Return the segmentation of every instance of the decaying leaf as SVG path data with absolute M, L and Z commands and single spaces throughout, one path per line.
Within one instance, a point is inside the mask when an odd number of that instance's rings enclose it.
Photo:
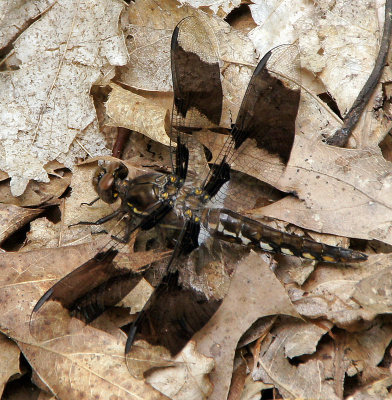
M 184 5 L 189 5 L 195 8 L 200 8 L 204 9 L 209 8 L 215 14 L 222 18 L 224 18 L 234 9 L 240 5 L 241 0 L 233 0 L 229 1 L 221 0 L 217 1 L 213 0 L 179 0 L 180 3 Z
M 106 104 L 106 109 L 109 119 L 109 124 L 116 126 L 120 126 L 140 132 L 154 140 L 166 145 L 170 144 L 169 135 L 169 110 L 155 105 L 141 96 L 136 95 L 129 91 L 123 89 L 117 85 L 111 84 L 112 91 Z
M 130 8 L 129 20 L 130 24 L 128 29 L 132 39 L 128 45 L 130 56 L 129 68 L 122 69 L 121 78 L 122 82 L 137 89 L 153 91 L 172 91 L 170 68 L 170 42 L 173 29 L 180 20 L 191 15 L 196 15 L 203 20 L 211 29 L 211 40 L 216 41 L 219 47 L 219 53 L 221 60 L 227 65 L 224 69 L 222 84 L 225 97 L 223 107 L 221 125 L 229 127 L 236 116 L 255 62 L 253 48 L 250 41 L 233 29 L 219 18 L 208 17 L 204 14 L 190 7 L 178 7 L 179 3 L 174 0 L 169 0 L 165 3 L 167 14 L 163 15 L 153 11 L 148 15 L 140 11 L 146 8 L 154 9 L 154 3 L 149 0 L 137 0 Z
M 11 204 L 22 207 L 37 207 L 43 205 L 47 205 L 58 204 L 58 199 L 65 191 L 70 186 L 71 176 L 70 172 L 56 171 L 51 172 L 44 168 L 50 175 L 50 179 L 48 183 L 32 181 L 29 182 L 23 194 L 17 197 L 13 196 L 10 189 L 10 183 L 8 179 L 0 182 L 0 200 L 2 203 Z
M 20 373 L 19 363 L 20 351 L 14 342 L 5 336 L 1 334 L 0 337 L 0 364 L 2 367 L 0 370 L 0 395 L 3 393 L 4 387 L 7 382 L 9 378 L 16 374 Z
M 1 228 L 0 235 L 0 242 L 4 241 L 5 239 L 17 230 L 24 226 L 27 223 L 42 212 L 42 210 L 36 209 L 26 209 L 12 205 L 8 205 L 0 203 L 0 224 Z
M 147 381 L 155 388 L 169 397 L 170 399 L 177 400 L 187 399 L 192 400 L 201 400 L 206 398 L 210 393 L 212 388 L 207 375 L 214 368 L 214 362 L 212 358 L 206 357 L 198 352 L 195 347 L 195 343 L 191 341 L 187 345 L 175 359 L 175 366 L 153 373 L 148 377 Z
M 56 281 L 96 253 L 98 246 L 80 246 L 46 250 L 40 250 L 18 254 L 1 254 L 0 264 L 2 269 L 0 299 L 3 309 L 0 320 L 0 329 L 15 341 L 35 370 L 51 391 L 60 398 L 76 398 L 83 395 L 94 396 L 98 399 L 107 399 L 114 394 L 123 399 L 134 399 L 136 395 L 142 398 L 161 399 L 166 398 L 146 384 L 131 377 L 126 367 L 124 357 L 125 335 L 120 338 L 88 326 L 82 327 L 73 334 L 64 336 L 44 342 L 39 342 L 30 334 L 29 327 L 30 314 L 39 297 Z M 139 254 L 139 263 L 148 262 L 145 255 Z M 67 376 L 67 379 L 59 379 L 59 376 Z M 138 263 L 133 260 L 131 264 L 134 266 Z
M 262 209 L 263 215 L 284 220 L 307 229 L 344 236 L 378 240 L 391 244 L 392 240 L 388 222 L 390 210 L 391 164 L 384 159 L 380 153 L 369 149 L 364 150 L 342 149 L 312 142 L 297 136 L 288 167 L 280 176 L 279 186 L 282 190 L 295 193 L 302 201 L 289 197 Z M 252 211 L 252 216 L 257 216 L 258 211 Z M 313 191 L 314 186 L 319 189 Z
M 58 398 L 135 399 L 201 399 L 210 394 L 211 399 L 224 400 L 228 394 L 238 341 L 256 320 L 264 318 L 239 344 L 250 360 L 241 376 L 241 389 L 235 391 L 236 399 L 258 399 L 262 390 L 273 388 L 286 398 L 366 399 L 390 397 L 391 294 L 392 278 L 390 254 L 370 256 L 368 263 L 354 265 L 316 265 L 280 255 L 272 271 L 265 259 L 253 253 L 238 264 L 226 299 L 208 324 L 175 359 L 148 345 L 135 355 L 133 377 L 125 367 L 124 353 L 125 335 L 118 327 L 135 316 L 104 317 L 92 327 L 82 326 L 75 334 L 40 343 L 29 332 L 29 315 L 37 300 L 53 283 L 92 256 L 99 247 L 83 246 L 45 250 L 41 249 L 91 241 L 91 227 L 67 227 L 80 221 L 94 221 L 113 212 L 114 208 L 100 201 L 90 206 L 80 205 L 97 197 L 90 182 L 96 165 L 73 166 L 76 159 L 88 155 L 108 154 L 90 94 L 91 85 L 111 85 L 112 91 L 97 107 L 102 113 L 99 123 L 125 126 L 167 145 L 168 119 L 171 107 L 170 42 L 173 29 L 182 18 L 193 14 L 203 20 L 218 51 L 224 98 L 222 127 L 229 128 L 234 121 L 257 59 L 279 43 L 299 44 L 302 66 L 302 100 L 296 124 L 296 140 L 287 169 L 278 159 L 250 147 L 237 164 L 237 169 L 292 195 L 266 207 L 260 207 L 258 182 L 253 178 L 252 201 L 241 188 L 234 197 L 243 197 L 252 218 L 265 216 L 286 221 L 273 226 L 293 231 L 288 223 L 322 233 L 341 235 L 344 239 L 321 238 L 331 244 L 347 243 L 349 237 L 380 240 L 385 250 L 392 242 L 390 225 L 391 171 L 386 144 L 382 155 L 377 145 L 391 128 L 386 102 L 390 100 L 390 67 L 384 68 L 383 87 L 377 90 L 350 143 L 358 149 L 340 149 L 319 143 L 320 138 L 331 135 L 341 124 L 341 118 L 356 98 L 370 72 L 376 55 L 382 18 L 371 1 L 267 2 L 250 1 L 253 31 L 244 36 L 222 20 L 240 1 L 166 1 L 137 0 L 128 7 L 122 1 L 58 0 L 60 1 L 4 2 L 0 6 L 9 16 L 0 20 L 0 43 L 15 48 L 2 63 L 10 70 L 0 73 L 0 98 L 4 104 L 0 113 L 0 169 L 0 202 L 17 206 L 59 205 L 61 220 L 56 224 L 43 217 L 32 222 L 23 253 L 0 254 L 1 273 L 0 278 L 0 329 L 15 341 L 42 382 Z M 218 275 L 212 264 L 198 275 L 188 262 L 183 275 L 193 273 L 192 287 L 203 290 L 202 277 L 212 283 L 221 298 L 229 285 L 229 274 Z M 6 215 L 2 228 L 4 237 L 20 226 L 9 216 L 15 211 L 21 227 L 39 212 L 2 205 Z M 140 292 L 134 290 L 121 304 L 139 311 L 153 287 L 142 281 Z M 167 159 L 149 146 L 135 162 L 140 166 L 154 165 L 167 170 Z M 19 351 L 6 340 L 13 361 L 8 370 L 0 364 L 4 383 L 14 370 Z M 216 148 L 208 146 L 215 155 L 226 136 L 214 133 Z M 143 261 L 132 255 L 124 256 L 124 265 L 134 266 Z M 63 166 L 47 166 L 55 158 L 73 171 L 60 170 Z M 360 389 L 345 386 L 347 376 L 352 377 Z M 197 135 L 204 144 L 211 132 L 201 131 Z M 13 194 L 24 194 L 15 199 L 9 190 L 9 175 Z M 69 186 L 72 195 L 60 199 Z M 123 66 L 115 76 L 112 66 Z M 104 226 L 110 232 L 117 221 Z M 310 321 L 282 316 L 307 317 Z M 131 154 L 139 157 L 137 145 Z M 138 254 L 146 262 L 147 253 Z
M 238 264 L 228 293 L 221 306 L 204 328 L 194 336 L 197 343 L 197 350 L 206 356 L 213 357 L 215 361 L 215 368 L 211 375 L 212 382 L 215 387 L 209 399 L 219 399 L 226 398 L 229 390 L 233 365 L 234 353 L 238 342 L 243 333 L 258 319 L 265 316 L 279 314 L 291 315 L 299 317 L 281 284 L 269 268 L 268 262 L 257 254 L 251 253 L 244 261 Z
M 11 176 L 11 187 L 13 195 L 22 195 L 30 178 L 46 183 L 49 179 L 43 165 L 56 158 L 69 167 L 73 166 L 75 156 L 86 157 L 86 150 L 92 155 L 106 153 L 103 139 L 98 130 L 94 106 L 89 94 L 90 87 L 103 75 L 103 67 L 109 63 L 113 65 L 126 64 L 127 57 L 122 38 L 118 31 L 118 19 L 123 6 L 120 2 L 113 1 L 91 2 L 87 0 L 59 0 L 34 24 L 22 34 L 14 45 L 15 55 L 20 62 L 18 70 L 1 74 L 0 79 L 2 110 L 0 117 L 2 121 L 0 134 L 2 156 L 0 160 L 0 168 Z M 77 136 L 83 144 L 79 148 Z M 88 133 L 88 139 L 82 139 Z M 66 155 L 70 152 L 70 158 Z
M 31 19 L 35 19 L 55 2 L 55 0 L 40 0 L 32 2 L 27 2 L 20 0 L 15 2 L 9 1 L 0 2 L 0 14 L 2 17 L 0 21 L 0 48 L 4 48 L 14 37 L 22 31 L 25 26 Z
M 363 388 L 357 391 L 351 396 L 350 395 L 349 400 L 366 400 L 372 398 L 380 400 L 387 400 L 390 396 L 389 389 L 392 383 L 392 377 L 386 377 L 374 382 Z
M 257 380 L 261 380 L 265 383 L 269 383 L 274 385 L 285 398 L 303 398 L 307 399 L 318 398 L 322 398 L 334 400 L 340 399 L 336 392 L 334 375 L 330 375 L 330 370 L 317 359 L 312 360 L 302 363 L 297 366 L 290 364 L 285 355 L 284 352 L 286 338 L 285 327 L 281 325 L 281 328 L 274 329 L 261 344 L 260 355 L 257 361 L 257 365 L 252 374 L 253 378 Z M 329 362 L 328 357 L 324 363 Z M 309 379 L 313 377 L 316 379 Z

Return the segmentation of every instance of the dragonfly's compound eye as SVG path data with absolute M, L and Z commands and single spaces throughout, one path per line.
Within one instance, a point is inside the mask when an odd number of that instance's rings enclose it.
M 106 174 L 106 169 L 103 167 L 101 166 L 97 168 L 94 174 L 92 182 L 93 184 L 93 186 L 96 192 L 98 193 L 98 187 L 99 183 L 104 175 Z
M 115 202 L 119 196 L 118 190 L 120 182 L 126 178 L 128 174 L 128 169 L 121 163 L 112 163 L 99 167 L 96 172 L 93 179 L 93 184 L 96 191 L 101 199 L 105 202 L 110 204 Z
M 124 164 L 120 163 L 118 167 L 115 169 L 114 174 L 115 178 L 117 178 L 121 180 L 123 180 L 126 178 L 127 178 L 129 172 L 127 167 Z

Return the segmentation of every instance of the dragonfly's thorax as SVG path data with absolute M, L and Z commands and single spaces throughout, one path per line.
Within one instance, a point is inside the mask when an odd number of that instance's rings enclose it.
M 199 188 L 195 188 L 195 186 L 190 183 L 185 185 L 180 189 L 175 203 L 174 210 L 177 215 L 185 219 L 189 219 L 198 222 L 201 220 L 203 210 L 206 204 L 210 198 L 208 194 L 203 190 Z
M 180 178 L 174 174 L 168 175 L 162 175 L 160 178 L 156 179 L 156 184 L 158 188 L 158 196 L 161 201 L 167 201 L 170 205 L 174 205 L 176 201 L 178 195 L 180 191 L 184 184 L 184 180 Z
M 116 188 L 120 194 L 123 206 L 126 210 L 128 212 L 134 215 L 142 216 L 146 215 L 159 205 L 163 203 L 167 204 L 171 207 L 175 206 L 180 191 L 185 181 L 174 174 L 167 175 L 158 173 L 148 173 L 140 176 L 134 179 L 121 182 L 119 182 Z

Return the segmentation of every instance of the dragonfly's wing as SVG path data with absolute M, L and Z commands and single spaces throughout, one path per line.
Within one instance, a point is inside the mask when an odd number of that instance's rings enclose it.
M 205 182 L 205 188 L 210 195 L 214 196 L 229 178 L 230 167 L 234 162 L 241 171 L 245 172 L 257 167 L 260 162 L 256 157 L 246 157 L 241 160 L 241 155 L 245 154 L 249 148 L 257 148 L 278 156 L 284 163 L 288 161 L 294 140 L 295 132 L 295 122 L 298 110 L 300 98 L 300 61 L 297 47 L 292 45 L 282 45 L 268 52 L 261 60 L 254 71 L 249 83 L 236 120 L 230 134 L 216 158 L 215 164 Z
M 133 289 L 143 276 L 124 269 L 119 269 L 113 260 L 119 251 L 113 249 L 109 249 L 98 254 L 60 280 L 42 296 L 33 309 L 30 320 L 30 331 L 37 340 L 46 340 L 65 335 L 71 333 L 76 327 L 72 316 L 86 323 L 90 323 L 110 307 L 115 305 Z
M 208 299 L 202 294 L 190 289 L 186 289 L 181 286 L 178 281 L 178 272 L 171 272 L 166 275 L 160 284 L 156 289 L 145 308 L 140 313 L 133 327 L 137 326 L 137 329 L 132 330 L 127 343 L 126 352 L 127 362 L 128 366 L 132 371 L 132 363 L 127 361 L 132 360 L 132 345 L 135 338 L 142 338 L 152 344 L 163 346 L 168 349 L 173 356 L 180 352 L 193 335 L 205 325 L 218 308 L 221 302 L 220 300 Z
M 261 59 L 254 72 L 249 83 L 231 134 L 234 141 L 234 148 L 238 149 L 247 138 L 255 139 L 257 146 L 281 157 L 284 162 L 288 161 L 294 140 L 295 132 L 295 125 L 300 99 L 300 89 L 299 85 L 300 79 L 299 71 L 300 65 L 298 47 L 291 45 L 282 45 L 270 51 Z
M 201 128 L 219 125 L 221 119 L 223 94 L 220 77 L 219 62 L 217 52 L 217 46 L 213 40 L 213 33 L 209 33 L 209 28 L 197 18 L 189 17 L 184 19 L 178 24 L 173 33 L 171 45 L 171 63 L 174 97 L 172 115 L 171 138 L 176 144 L 171 147 L 172 153 L 173 171 L 180 177 L 185 179 L 187 172 L 189 155 L 188 142 L 189 136 L 192 132 Z

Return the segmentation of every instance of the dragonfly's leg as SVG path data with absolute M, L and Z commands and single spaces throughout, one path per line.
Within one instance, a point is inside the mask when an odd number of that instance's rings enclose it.
M 123 213 L 123 210 L 119 209 L 114 212 L 113 213 L 101 218 L 94 222 L 84 221 L 80 221 L 77 223 L 69 225 L 69 227 L 80 225 L 99 225 L 103 224 L 108 221 L 114 218 L 120 214 Z
M 129 242 L 131 235 L 135 230 L 135 228 L 134 228 L 128 224 L 127 223 L 126 230 L 126 231 L 123 237 L 119 237 L 115 235 L 111 235 L 111 238 L 117 242 L 125 244 Z
M 95 203 L 101 198 L 99 197 L 95 198 L 95 199 L 88 203 L 82 202 L 81 205 L 84 205 L 91 206 Z
M 98 231 L 94 232 L 91 232 L 92 235 L 104 234 L 108 234 L 108 231 L 103 229 L 103 230 Z

